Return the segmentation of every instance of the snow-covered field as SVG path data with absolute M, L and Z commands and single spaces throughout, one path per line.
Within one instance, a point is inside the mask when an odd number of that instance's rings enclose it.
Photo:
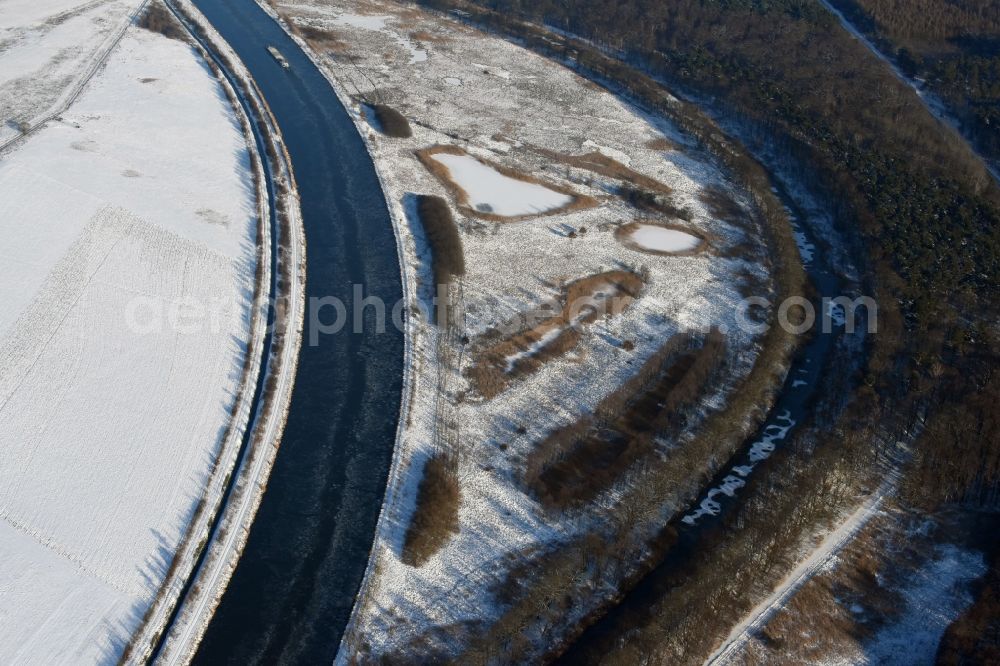
M 0 157 L 0 293 L 5 307 L 0 312 L 0 511 L 0 663 L 73 664 L 116 661 L 161 584 L 213 471 L 242 379 L 256 259 L 256 199 L 243 132 L 217 80 L 190 45 L 132 27 L 112 52 L 106 65 L 67 111 Z M 5 1 L 2 20 L 21 20 L 21 27 L 6 25 L 0 55 L 4 104 L 13 89 L 24 108 L 43 109 L 72 82 L 54 62 L 80 62 L 131 4 L 118 2 L 58 3 Z M 25 88 L 17 75 L 33 73 L 41 69 L 39 90 Z M 25 53 L 39 58 L 28 68 Z
M 142 0 L 3 0 L 0 4 L 0 145 L 20 135 L 25 129 L 37 126 L 48 114 L 69 101 L 125 29 Z
M 459 283 L 461 325 L 443 331 L 421 318 L 411 319 L 412 388 L 369 570 L 339 657 L 347 660 L 361 648 L 373 655 L 456 653 L 481 625 L 500 616 L 495 590 L 513 563 L 593 528 L 592 516 L 611 509 L 613 497 L 604 497 L 589 510 L 554 519 L 525 491 L 519 470 L 526 453 L 551 430 L 578 420 L 640 367 L 673 334 L 725 325 L 734 372 L 746 372 L 756 355 L 755 340 L 736 326 L 740 273 L 767 279 L 763 265 L 727 255 L 740 241 L 761 248 L 751 224 L 714 219 L 701 196 L 709 186 L 732 190 L 715 168 L 684 148 L 688 141 L 673 129 L 554 63 L 507 42 L 407 6 L 366 0 L 331 2 L 276 1 L 273 5 L 287 25 L 326 31 L 326 39 L 314 41 L 316 57 L 339 93 L 350 102 L 380 171 L 400 238 L 412 299 L 427 299 L 429 249 L 414 214 L 414 194 L 436 194 L 449 200 L 463 236 L 466 273 Z M 649 276 L 645 289 L 626 312 L 584 327 L 579 347 L 512 385 L 498 398 L 486 401 L 475 396 L 462 372 L 472 363 L 463 336 L 475 342 L 478 335 L 558 297 L 566 283 L 611 270 L 633 270 Z M 622 181 L 551 156 L 577 157 L 598 153 L 670 191 L 672 204 L 691 219 L 672 222 L 706 243 L 705 251 L 692 256 L 658 256 L 628 248 L 616 239 L 615 231 L 641 214 L 616 193 Z M 459 533 L 421 568 L 404 565 L 399 556 L 425 460 L 441 449 L 457 455 L 462 492 Z M 472 157 L 446 164 L 471 201 L 517 216 L 518 221 L 490 222 L 465 214 L 446 186 L 425 168 L 414 153 L 439 145 L 454 145 Z M 498 182 L 499 171 L 469 173 L 469 165 L 493 164 L 595 201 L 600 205 L 522 219 L 520 213 L 559 207 L 555 190 L 528 193 L 523 182 Z M 365 105 L 388 104 L 411 120 L 412 139 L 387 138 L 364 118 Z M 678 510 L 679 489 L 652 510 L 661 518 Z M 717 407 L 725 400 L 722 386 L 704 399 Z M 577 615 L 587 612 L 587 599 L 573 607 Z M 608 593 L 616 581 L 603 581 L 600 594 Z M 664 452 L 680 442 L 663 442 Z

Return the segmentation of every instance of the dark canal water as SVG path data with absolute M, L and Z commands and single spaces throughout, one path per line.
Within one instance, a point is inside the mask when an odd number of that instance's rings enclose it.
M 307 304 L 306 330 L 286 432 L 246 549 L 194 660 L 196 664 L 328 664 L 333 660 L 366 566 L 392 455 L 401 400 L 404 343 L 403 334 L 391 325 L 381 334 L 374 329 L 372 308 L 363 331 L 321 336 L 317 345 L 310 345 L 308 329 L 313 303 Z M 391 222 L 375 170 L 355 125 L 323 76 L 293 41 L 253 0 L 194 0 L 196 4 L 249 68 L 282 130 L 299 185 L 307 242 L 307 299 L 335 296 L 352 309 L 353 284 L 363 284 L 365 296 L 378 296 L 391 307 L 402 297 L 396 246 Z M 291 67 L 283 70 L 266 50 L 270 44 L 280 49 Z M 336 311 L 329 306 L 322 310 L 322 321 L 332 323 Z

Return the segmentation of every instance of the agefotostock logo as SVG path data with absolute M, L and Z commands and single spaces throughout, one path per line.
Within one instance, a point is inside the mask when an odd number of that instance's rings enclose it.
M 869 296 L 846 296 L 824 297 L 815 302 L 800 296 L 790 297 L 776 304 L 764 296 L 750 296 L 738 302 L 730 316 L 721 316 L 716 326 L 726 334 L 734 329 L 749 335 L 762 335 L 775 325 L 792 335 L 804 335 L 818 329 L 825 334 L 840 330 L 852 335 L 862 323 L 867 333 L 873 334 L 878 332 L 878 303 Z M 313 296 L 308 299 L 303 335 L 304 344 L 318 346 L 323 338 L 343 334 L 384 334 L 390 327 L 399 332 L 404 331 L 408 303 L 403 298 L 388 302 L 378 295 L 368 293 L 363 284 L 353 284 L 350 298 L 335 296 Z M 147 296 L 136 296 L 128 302 L 124 311 L 125 326 L 138 336 L 167 332 L 180 335 L 217 334 L 229 330 L 233 318 L 250 318 L 248 306 L 221 299 L 200 300 L 191 298 L 168 300 Z M 496 327 L 500 334 L 511 335 L 529 329 L 563 313 L 565 328 L 581 328 L 594 319 L 590 313 L 624 312 L 630 297 L 617 295 L 604 298 L 592 296 L 577 299 L 567 304 L 555 300 L 547 301 L 514 316 Z M 443 322 L 454 321 L 454 313 L 461 311 L 453 290 L 443 285 L 433 298 L 418 299 L 409 304 L 419 318 L 426 321 Z M 270 309 L 286 311 L 281 302 L 271 302 Z M 275 318 L 269 317 L 270 326 L 274 326 Z

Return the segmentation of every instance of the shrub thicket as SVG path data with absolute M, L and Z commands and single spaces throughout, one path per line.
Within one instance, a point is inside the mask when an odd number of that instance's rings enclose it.
M 461 493 L 457 475 L 457 465 L 454 458 L 439 452 L 429 459 L 425 466 L 423 476 L 418 489 L 414 513 L 404 538 L 401 560 L 409 566 L 419 567 L 429 560 L 459 529 L 458 515 Z
M 187 41 L 187 36 L 182 27 L 166 7 L 157 1 L 149 4 L 147 8 L 138 20 L 138 26 L 147 30 L 161 34 L 168 38 L 183 41 Z
M 653 355 L 633 377 L 599 403 L 592 416 L 587 416 L 554 432 L 536 446 L 527 456 L 524 473 L 525 484 L 548 508 L 562 508 L 590 500 L 609 488 L 635 463 L 653 451 L 655 438 L 683 424 L 685 408 L 693 405 L 708 383 L 710 377 L 725 357 L 725 339 L 717 330 L 713 329 L 699 349 L 686 350 L 682 347 L 690 342 L 689 336 L 681 334 L 671 339 Z
M 376 120 L 383 134 L 393 138 L 409 138 L 413 135 L 409 122 L 405 116 L 394 108 L 384 104 L 374 104 L 372 107 L 376 116 Z
M 431 195 L 420 195 L 417 199 L 417 210 L 422 227 L 431 249 L 432 257 L 432 270 L 435 286 L 452 284 L 453 278 L 465 275 L 464 251 L 460 233 L 447 203 L 443 198 Z

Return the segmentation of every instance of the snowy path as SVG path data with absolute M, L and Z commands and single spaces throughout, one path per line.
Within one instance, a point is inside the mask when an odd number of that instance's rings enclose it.
M 141 0 L 138 6 L 121 21 L 118 26 L 105 40 L 92 55 L 90 64 L 74 82 L 65 90 L 52 107 L 38 116 L 29 120 L 30 127 L 27 131 L 0 142 L 0 153 L 18 141 L 30 135 L 54 118 L 67 110 L 81 95 L 91 80 L 100 70 L 128 30 L 145 9 L 150 0 Z
M 922 87 L 919 83 L 908 76 L 864 34 L 853 25 L 847 17 L 828 0 L 819 0 L 822 5 L 837 18 L 843 28 L 847 31 L 878 59 L 888 66 L 898 80 L 912 89 L 931 115 L 957 134 L 960 139 L 967 144 L 972 153 L 978 157 L 995 180 L 1000 184 L 1000 168 L 993 164 L 977 151 L 970 141 L 962 134 L 959 123 L 950 112 L 945 104 L 935 95 Z
M 743 620 L 735 626 L 724 642 L 706 659 L 705 664 L 728 664 L 738 655 L 753 635 L 762 629 L 778 610 L 782 609 L 789 599 L 809 580 L 831 562 L 879 510 L 886 495 L 884 486 L 863 504 L 823 540 L 821 544 L 786 576 L 770 595 L 753 608 Z

